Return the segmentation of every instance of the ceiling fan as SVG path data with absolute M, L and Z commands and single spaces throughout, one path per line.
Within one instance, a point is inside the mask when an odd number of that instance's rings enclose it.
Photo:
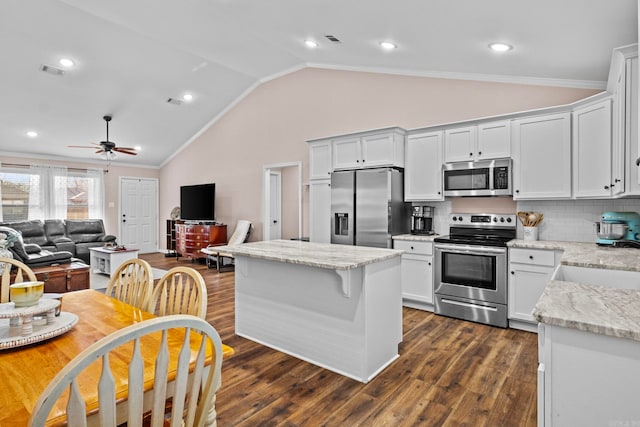
M 73 148 L 98 148 L 95 154 L 104 154 L 108 157 L 114 157 L 116 152 L 132 155 L 138 155 L 136 148 L 126 147 L 119 147 L 113 142 L 109 140 L 109 123 L 112 119 L 112 116 L 106 115 L 102 117 L 106 123 L 106 141 L 101 141 L 98 143 L 90 143 L 94 145 L 86 146 L 77 146 L 73 145 L 67 146 Z

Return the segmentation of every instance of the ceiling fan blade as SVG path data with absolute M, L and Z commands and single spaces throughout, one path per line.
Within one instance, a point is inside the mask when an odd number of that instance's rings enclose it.
M 133 155 L 137 155 L 138 154 L 136 150 L 134 148 L 122 147 L 114 147 L 113 150 L 121 153 Z
M 98 150 L 94 153 L 99 154 L 105 152 L 105 150 L 103 149 L 99 149 L 101 150 Z

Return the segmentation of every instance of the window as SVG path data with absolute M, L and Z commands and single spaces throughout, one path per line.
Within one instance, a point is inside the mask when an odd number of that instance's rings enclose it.
M 103 172 L 99 170 L 84 170 L 42 166 L 20 167 L 10 167 L 2 166 L 0 170 L 0 199 L 1 203 L 0 220 L 5 221 L 18 221 L 34 219 L 72 219 L 103 218 L 103 195 L 104 191 Z

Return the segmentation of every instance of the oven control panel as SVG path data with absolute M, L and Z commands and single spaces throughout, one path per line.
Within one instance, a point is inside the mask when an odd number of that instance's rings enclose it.
M 516 215 L 504 214 L 468 214 L 470 213 L 458 214 L 455 213 L 451 214 L 450 225 L 472 225 L 490 227 L 516 227 Z

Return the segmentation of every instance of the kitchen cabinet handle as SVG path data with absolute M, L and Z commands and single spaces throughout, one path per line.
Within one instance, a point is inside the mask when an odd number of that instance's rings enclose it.
M 514 190 L 517 192 L 515 193 L 519 193 L 519 190 L 518 189 Z
M 478 155 L 482 155 L 482 152 L 480 151 L 479 150 Z
M 530 260 L 533 260 L 534 258 L 531 254 L 529 257 Z
M 606 184 L 604 187 L 605 190 L 608 190 L 609 188 L 608 184 L 607 186 Z
M 516 273 L 513 271 L 509 272 L 513 275 Z
M 613 181 L 617 183 L 620 182 L 622 181 L 619 179 L 616 179 Z
M 433 264 L 430 262 L 428 262 L 428 265 L 430 266 Z
M 472 158 L 473 154 L 474 153 L 469 153 L 469 157 L 470 155 Z
M 412 250 L 414 250 L 414 247 L 412 246 L 409 248 Z

